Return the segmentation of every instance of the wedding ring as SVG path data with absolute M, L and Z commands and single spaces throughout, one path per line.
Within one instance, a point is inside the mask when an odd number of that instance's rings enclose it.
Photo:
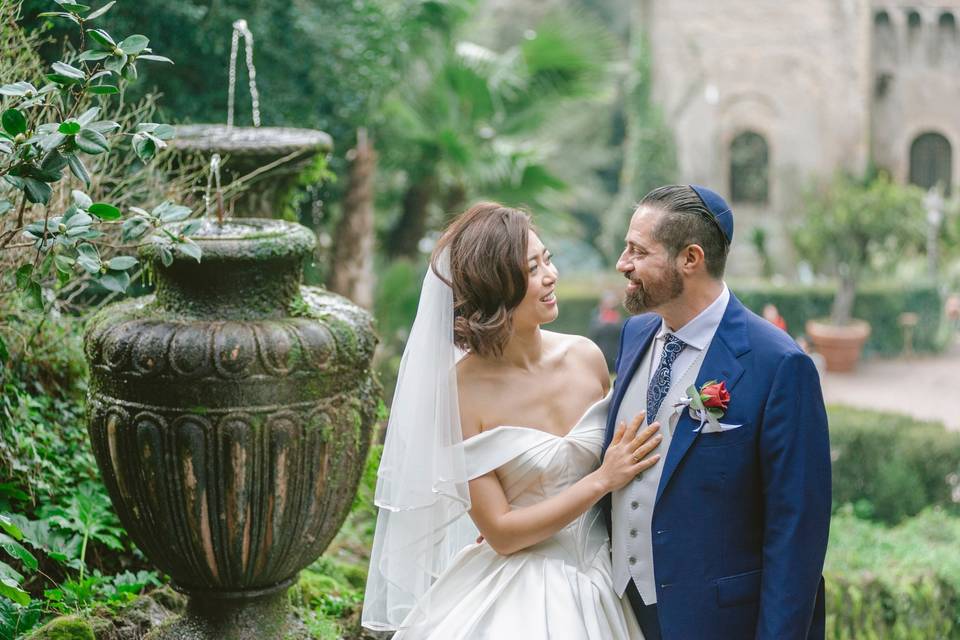
M 638 463 L 643 459 L 635 454 L 632 457 L 634 463 Z

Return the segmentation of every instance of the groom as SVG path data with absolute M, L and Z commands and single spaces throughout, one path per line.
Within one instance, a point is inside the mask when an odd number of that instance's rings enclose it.
M 821 574 L 827 542 L 831 504 L 831 476 L 827 421 L 816 367 L 787 334 L 746 309 L 730 292 L 722 279 L 733 231 L 733 213 L 717 193 L 699 186 L 674 185 L 655 189 L 642 200 L 631 220 L 617 268 L 628 279 L 625 306 L 633 316 L 622 329 L 615 387 L 608 420 L 606 445 L 617 426 L 642 411 L 662 425 L 661 462 L 612 496 L 610 516 L 615 589 L 630 600 L 647 640 L 797 640 L 824 637 L 824 584 Z

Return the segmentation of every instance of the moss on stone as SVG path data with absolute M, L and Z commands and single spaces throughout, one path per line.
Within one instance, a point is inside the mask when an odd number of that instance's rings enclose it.
M 31 634 L 28 640 L 96 640 L 93 629 L 89 621 L 78 616 L 65 616 L 56 618 Z

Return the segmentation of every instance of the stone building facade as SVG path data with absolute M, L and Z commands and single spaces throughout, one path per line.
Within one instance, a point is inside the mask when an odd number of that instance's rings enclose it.
M 786 231 L 802 211 L 802 193 L 840 170 L 862 173 L 871 161 L 901 181 L 951 190 L 960 181 L 960 163 L 952 158 L 960 142 L 960 42 L 957 35 L 960 0 L 807 0 L 793 3 L 780 0 L 639 0 L 639 18 L 651 51 L 654 96 L 674 133 L 681 180 L 710 185 L 730 199 L 737 214 L 739 236 L 731 266 L 737 271 L 753 271 L 756 262 L 747 238 L 755 226 L 768 231 L 771 252 L 783 268 L 792 263 Z

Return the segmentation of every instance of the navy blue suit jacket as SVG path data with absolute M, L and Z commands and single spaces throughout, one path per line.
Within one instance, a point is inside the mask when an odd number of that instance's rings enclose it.
M 697 389 L 708 380 L 724 381 L 732 397 L 721 422 L 743 426 L 723 433 L 695 433 L 698 424 L 684 411 L 675 428 L 672 442 L 665 457 L 652 520 L 652 539 L 660 625 L 664 640 L 763 640 L 820 639 L 824 638 L 824 600 L 822 570 L 827 543 L 831 505 L 831 473 L 827 419 L 816 367 L 788 335 L 748 310 L 732 295 L 697 378 Z M 632 317 L 623 327 L 606 443 L 610 442 L 624 392 L 662 323 L 655 313 Z

